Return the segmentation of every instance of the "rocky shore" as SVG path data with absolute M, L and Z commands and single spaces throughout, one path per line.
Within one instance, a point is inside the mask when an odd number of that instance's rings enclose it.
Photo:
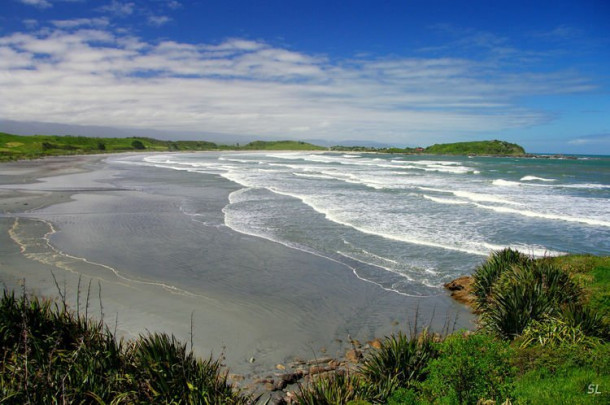
M 258 399 L 256 403 L 281 405 L 293 403 L 295 397 L 301 386 L 321 378 L 326 378 L 332 375 L 343 375 L 356 372 L 367 354 L 373 350 L 381 348 L 382 340 L 377 338 L 362 344 L 359 340 L 347 338 L 351 348 L 346 351 L 343 356 L 338 358 L 326 356 L 317 357 L 307 360 L 297 357 L 286 363 L 278 363 L 273 371 L 263 375 L 248 376 L 240 374 L 229 374 L 228 378 L 234 387 Z M 251 358 L 250 362 L 256 362 L 255 358 Z

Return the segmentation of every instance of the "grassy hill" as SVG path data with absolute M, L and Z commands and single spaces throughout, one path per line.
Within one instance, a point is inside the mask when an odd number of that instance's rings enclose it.
M 143 137 L 119 138 L 102 138 L 78 136 L 65 136 L 45 135 L 23 136 L 0 133 L 0 161 L 38 158 L 48 156 L 79 154 L 108 153 L 135 151 L 195 151 L 218 150 L 277 150 L 307 151 L 320 150 L 328 150 L 328 148 L 301 141 L 282 140 L 278 141 L 254 141 L 242 146 L 238 145 L 220 145 L 205 141 L 169 141 Z M 335 146 L 329 149 L 336 151 L 346 151 L 417 154 L 418 153 L 452 155 L 481 155 L 504 156 L 520 156 L 525 155 L 525 151 L 521 146 L 503 141 L 486 141 L 464 142 L 444 144 L 436 144 L 425 148 L 376 148 Z
M 306 142 L 298 141 L 283 140 L 281 141 L 255 141 L 248 144 L 238 149 L 243 150 L 327 150 L 327 148 L 311 144 Z
M 463 142 L 443 144 L 436 144 L 425 148 L 424 153 L 434 154 L 455 155 L 491 155 L 514 156 L 518 156 L 526 154 L 524 148 L 516 144 L 495 140 L 491 141 L 485 141 Z
M 134 151 L 195 151 L 218 150 L 325 150 L 326 148 L 299 141 L 256 141 L 243 146 L 234 146 L 218 145 L 214 143 L 205 141 L 166 141 L 143 137 L 123 138 L 100 138 L 77 136 L 59 136 L 45 135 L 23 136 L 0 133 L 0 161 L 40 158 L 46 156 L 81 154 L 112 153 Z
M 78 154 L 109 153 L 145 150 L 149 151 L 208 150 L 219 148 L 215 143 L 201 141 L 163 141 L 150 138 L 97 138 L 78 136 L 58 136 L 44 135 L 22 136 L 0 133 L 0 161 L 37 158 L 47 156 Z

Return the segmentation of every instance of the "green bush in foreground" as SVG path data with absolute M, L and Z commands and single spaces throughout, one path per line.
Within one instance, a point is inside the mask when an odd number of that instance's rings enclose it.
M 296 403 L 300 405 L 340 405 L 350 403 L 359 405 L 368 403 L 367 400 L 375 397 L 375 387 L 369 384 L 359 374 L 337 374 L 320 377 L 314 380 L 305 386 L 301 386 L 296 398 Z
M 508 269 L 504 269 L 493 285 L 491 294 L 486 305 L 482 311 L 481 317 L 483 324 L 486 328 L 504 339 L 513 339 L 521 334 L 531 321 L 539 320 L 549 316 L 560 316 L 565 308 L 569 305 L 576 305 L 580 306 L 581 290 L 571 279 L 569 275 L 557 267 L 545 261 L 534 261 L 523 265 L 512 265 Z
M 397 388 L 409 388 L 423 381 L 428 373 L 426 367 L 430 361 L 438 356 L 438 346 L 433 340 L 433 336 L 425 330 L 416 337 L 409 337 L 401 332 L 386 338 L 382 343 L 381 348 L 373 352 L 366 358 L 360 371 L 368 382 L 377 387 L 381 398 L 387 398 L 391 392 Z
M 497 340 L 490 336 L 481 334 L 464 335 L 458 333 L 448 336 L 446 340 L 440 344 L 440 353 L 438 358 L 431 360 L 426 368 L 430 375 L 422 384 L 423 397 L 428 403 L 443 404 L 477 404 L 479 400 L 494 400 L 502 403 L 510 396 L 514 371 L 510 365 L 510 361 L 513 351 L 507 342 Z
M 19 297 L 5 291 L 0 302 L 0 404 L 79 404 L 83 403 L 116 404 L 244 404 L 248 399 L 232 391 L 218 361 L 197 359 L 186 349 L 186 345 L 165 334 L 156 334 L 126 343 L 122 341 L 117 342 L 111 332 L 100 322 L 95 322 L 79 317 L 62 306 L 50 301 L 27 296 Z
M 473 284 L 473 293 L 476 298 L 477 310 L 484 310 L 488 308 L 490 299 L 493 295 L 493 287 L 498 279 L 502 274 L 513 266 L 522 266 L 530 263 L 531 259 L 526 255 L 516 250 L 507 248 L 502 250 L 492 253 L 485 262 L 477 267 L 473 275 L 474 279 Z

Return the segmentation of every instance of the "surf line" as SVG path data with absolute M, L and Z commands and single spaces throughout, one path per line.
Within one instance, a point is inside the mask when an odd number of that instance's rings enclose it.
M 356 268 L 349 265 L 341 261 L 317 252 L 311 249 L 301 248 L 293 245 L 289 243 L 278 240 L 266 235 L 242 230 L 228 224 L 226 208 L 233 203 L 229 202 L 222 210 L 224 217 L 224 226 L 233 231 L 246 235 L 259 238 L 282 245 L 291 249 L 299 251 L 325 259 L 343 266 L 349 269 L 357 279 L 374 285 L 386 291 L 409 297 L 420 298 L 426 298 L 441 295 L 441 293 L 434 295 L 415 295 L 406 293 L 384 286 L 377 282 L 370 280 L 359 275 Z M 385 270 L 383 267 L 369 263 L 370 266 L 379 268 Z M 238 192 L 245 189 L 240 189 L 230 194 Z
M 111 271 L 116 277 L 127 282 L 134 283 L 162 288 L 170 293 L 184 296 L 202 298 L 215 301 L 209 297 L 192 293 L 174 286 L 163 283 L 133 279 L 123 275 L 116 269 L 110 266 L 100 263 L 94 262 L 84 258 L 68 254 L 62 251 L 51 244 L 50 237 L 57 232 L 52 223 L 43 219 L 37 218 L 27 218 L 30 220 L 37 221 L 46 225 L 49 230 L 40 238 L 44 243 L 43 248 L 48 251 L 41 254 L 47 256 L 49 260 L 45 260 L 40 254 L 32 253 L 28 253 L 28 248 L 32 246 L 19 234 L 20 226 L 20 218 L 15 216 L 15 220 L 8 232 L 10 237 L 20 248 L 21 253 L 26 257 L 32 260 L 37 261 L 43 264 L 49 264 L 75 274 L 82 274 L 75 269 L 71 267 L 66 263 L 62 263 L 61 258 L 71 259 L 71 260 L 84 263 L 91 266 L 98 267 Z M 93 278 L 101 278 L 93 276 Z

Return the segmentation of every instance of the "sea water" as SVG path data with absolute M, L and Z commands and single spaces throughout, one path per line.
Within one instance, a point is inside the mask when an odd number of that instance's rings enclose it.
M 444 283 L 460 275 L 468 274 L 491 252 L 507 246 L 537 257 L 571 253 L 610 254 L 610 157 L 585 157 L 558 159 L 495 157 L 454 157 L 343 153 L 280 152 L 214 153 L 138 155 L 114 159 L 118 163 L 148 166 L 175 171 L 176 176 L 213 175 L 237 185 L 226 201 L 219 224 L 241 233 L 263 238 L 348 265 L 359 278 L 404 295 L 425 296 L 438 294 Z M 180 211 L 196 220 L 206 221 L 206 208 L 195 193 L 184 198 Z M 205 196 L 205 187 L 201 186 L 201 197 Z

